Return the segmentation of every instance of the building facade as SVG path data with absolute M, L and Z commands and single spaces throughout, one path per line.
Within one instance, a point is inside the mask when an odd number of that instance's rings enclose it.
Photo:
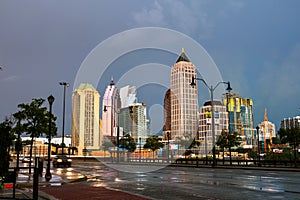
M 87 83 L 83 83 L 73 92 L 72 99 L 72 146 L 77 148 L 79 155 L 82 155 L 83 149 L 92 150 L 97 150 L 100 148 L 101 140 L 99 126 L 99 121 L 100 95 L 92 85 Z
M 119 118 L 120 122 L 120 126 L 121 128 L 122 126 L 124 135 L 126 134 L 130 134 L 137 142 L 140 137 L 144 143 L 147 137 L 147 121 L 146 108 L 146 104 L 142 103 L 134 103 L 128 107 L 120 109 L 120 114 Z
M 135 86 L 131 86 L 127 85 L 127 86 L 121 88 L 120 91 L 121 107 L 122 108 L 128 107 L 132 104 L 137 102 L 136 92 L 136 88 Z
M 272 139 L 274 137 L 276 137 L 276 133 L 275 124 L 269 121 L 267 115 L 267 109 L 265 109 L 264 114 L 264 118 L 262 122 L 258 125 L 259 129 L 259 146 L 260 152 L 269 152 L 271 151 Z
M 300 116 L 296 116 L 296 117 L 289 118 L 285 118 L 282 120 L 281 121 L 280 128 L 284 129 L 299 128 L 300 128 Z
M 207 154 L 208 153 L 212 153 L 213 146 L 212 125 L 211 127 L 212 121 L 211 104 L 211 100 L 204 103 L 204 105 L 200 108 L 199 119 L 199 133 L 198 138 L 201 142 L 199 154 L 203 156 Z M 222 130 L 228 130 L 228 115 L 227 110 L 225 105 L 223 105 L 221 101 L 217 101 L 215 100 L 213 106 L 214 104 L 215 126 L 215 142 L 221 134 Z
M 253 136 L 254 138 L 254 132 L 253 109 L 253 103 L 252 99 L 244 98 L 239 97 L 238 94 L 227 94 L 223 96 L 224 105 L 226 105 L 228 111 L 229 125 L 229 132 L 232 133 L 236 132 L 241 136 L 246 139 L 249 146 L 252 141 Z
M 168 132 L 169 134 L 171 131 L 171 91 L 170 89 L 165 93 L 164 102 L 164 117 L 163 134 L 163 140 L 167 140 L 168 138 Z M 169 138 L 170 139 L 175 139 L 173 138 Z
M 114 141 L 117 135 L 117 131 L 116 127 L 118 126 L 118 114 L 120 110 L 119 110 L 121 106 L 121 102 L 119 92 L 113 80 L 112 79 L 109 85 L 108 85 L 106 89 L 103 97 L 102 108 L 102 130 L 103 140 L 108 141 Z
M 182 52 L 173 66 L 171 70 L 171 82 L 170 86 L 171 94 L 171 138 L 177 140 L 196 137 L 198 125 L 197 112 L 198 114 L 198 97 L 197 86 L 192 88 L 190 84 L 193 76 L 196 77 L 196 68 L 189 59 L 182 49 Z

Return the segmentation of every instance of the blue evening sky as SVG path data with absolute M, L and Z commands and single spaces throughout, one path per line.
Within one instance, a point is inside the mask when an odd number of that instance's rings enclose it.
M 184 33 L 202 45 L 210 55 L 218 67 L 224 80 L 231 82 L 233 91 L 244 97 L 253 99 L 255 126 L 262 120 L 264 108 L 268 109 L 269 120 L 278 126 L 283 118 L 299 115 L 300 83 L 299 79 L 300 69 L 300 28 L 299 24 L 300 14 L 300 1 L 294 0 L 263 0 L 244 1 L 230 0 L 225 1 L 181 0 L 146 1 L 134 0 L 123 1 L 109 0 L 47 0 L 43 1 L 35 0 L 0 0 L 0 66 L 4 69 L 0 71 L 0 89 L 1 93 L 0 114 L 1 120 L 15 112 L 19 103 L 28 102 L 33 98 L 46 98 L 51 94 L 56 98 L 53 109 L 58 118 L 57 122 L 60 130 L 62 125 L 62 116 L 63 88 L 57 82 L 64 81 L 70 82 L 71 87 L 67 89 L 66 108 L 66 126 L 65 133 L 70 133 L 71 125 L 71 100 L 73 85 L 78 69 L 85 58 L 98 44 L 113 35 L 132 28 L 153 26 L 172 29 Z M 106 86 L 112 77 L 117 80 L 134 65 L 156 62 L 169 66 L 173 65 L 178 56 L 159 51 L 145 50 L 141 52 L 132 52 L 121 57 L 110 66 L 96 87 L 102 97 Z M 162 104 L 166 88 L 153 84 L 139 88 L 139 101 L 150 105 Z M 210 97 L 205 87 L 199 86 L 199 100 L 200 104 Z M 160 109 L 156 106 L 153 111 Z M 178 49 L 179 55 L 182 49 Z

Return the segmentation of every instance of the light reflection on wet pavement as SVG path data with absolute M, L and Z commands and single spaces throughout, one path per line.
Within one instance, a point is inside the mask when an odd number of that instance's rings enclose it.
M 87 175 L 88 183 L 96 187 L 102 186 L 126 191 L 147 196 L 156 199 L 241 199 L 254 199 L 258 198 L 269 199 L 300 199 L 300 190 L 297 186 L 300 179 L 300 172 L 274 172 L 251 170 L 199 168 L 179 168 L 169 167 L 148 173 L 130 173 L 120 172 L 103 165 L 99 162 L 89 163 L 74 163 L 73 167 L 83 174 Z

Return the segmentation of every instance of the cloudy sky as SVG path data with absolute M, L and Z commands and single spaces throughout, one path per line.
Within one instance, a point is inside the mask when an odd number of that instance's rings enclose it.
M 1 120 L 15 112 L 19 103 L 28 102 L 33 98 L 46 98 L 51 94 L 56 98 L 53 109 L 58 118 L 58 128 L 62 126 L 62 114 L 63 88 L 57 83 L 64 80 L 70 83 L 71 87 L 67 89 L 66 108 L 66 133 L 70 133 L 71 109 L 71 97 L 74 84 L 78 71 L 85 59 L 96 46 L 111 36 L 130 29 L 145 27 L 159 27 L 166 28 L 183 33 L 202 45 L 214 61 L 225 81 L 230 80 L 234 91 L 243 97 L 252 98 L 254 102 L 254 110 L 255 126 L 262 120 L 264 107 L 268 109 L 269 120 L 279 126 L 281 118 L 299 115 L 300 83 L 300 28 L 299 24 L 300 14 L 299 10 L 300 2 L 296 0 L 237 1 L 233 0 L 221 1 L 202 1 L 197 0 L 183 1 L 176 0 L 152 1 L 129 0 L 125 1 L 70 0 L 58 1 L 53 0 L 35 1 L 0 0 L 0 65 L 2 69 L 0 73 L 0 88 L 1 92 L 0 115 Z M 102 97 L 105 88 L 112 76 L 116 81 L 133 66 L 154 62 L 172 66 L 177 59 L 177 55 L 159 51 L 145 50 L 141 52 L 131 52 L 116 59 L 112 65 L 107 67 L 105 74 L 95 86 Z M 139 89 L 139 100 L 145 102 L 149 105 L 161 104 L 166 87 L 146 85 Z M 199 87 L 199 100 L 201 104 L 210 96 L 204 87 Z M 182 44 L 189 56 L 189 50 Z M 178 49 L 179 55 L 182 49 Z M 159 107 L 153 107 L 154 111 Z

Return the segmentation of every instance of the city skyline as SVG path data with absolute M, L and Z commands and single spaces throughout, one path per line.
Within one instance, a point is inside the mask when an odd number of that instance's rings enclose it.
M 16 2 L 4 0 L 0 2 L 0 24 L 1 28 L 0 41 L 0 88 L 2 92 L 0 110 L 0 116 L 1 120 L 15 112 L 19 103 L 30 102 L 32 98 L 45 98 L 51 94 L 57 98 L 53 105 L 53 113 L 58 116 L 57 123 L 60 135 L 62 124 L 62 111 L 63 93 L 58 83 L 65 80 L 72 86 L 67 89 L 66 102 L 66 122 L 65 133 L 69 135 L 71 131 L 71 95 L 75 77 L 80 65 L 92 49 L 101 42 L 112 35 L 132 28 L 154 26 L 168 28 L 181 32 L 191 37 L 205 48 L 217 65 L 225 81 L 230 81 L 234 92 L 254 100 L 254 127 L 263 120 L 264 109 L 268 108 L 268 117 L 278 128 L 282 119 L 299 115 L 299 106 L 298 102 L 300 85 L 298 80 L 300 57 L 300 40 L 298 36 L 300 31 L 297 21 L 300 15 L 297 10 L 300 2 L 296 1 L 281 2 L 277 1 L 253 1 L 249 2 L 239 1 L 218 2 L 196 1 L 165 1 L 161 2 L 153 1 L 144 2 L 134 1 L 128 3 L 118 2 L 119 7 L 109 1 L 93 2 L 74 2 L 68 1 L 57 3 L 50 1 L 39 2 L 29 1 Z M 152 56 L 146 56 L 150 52 L 146 51 L 144 53 L 132 52 L 111 65 L 126 66 L 118 71 L 113 67 L 107 71 L 107 75 L 96 88 L 102 95 L 104 90 L 101 86 L 110 81 L 112 74 L 116 81 L 131 67 L 135 66 L 134 60 L 139 63 L 164 61 L 168 66 L 172 66 L 178 55 L 166 54 L 159 55 L 152 52 Z M 150 107 L 159 101 L 147 103 L 150 94 L 157 98 L 162 105 L 165 89 L 163 87 L 156 94 L 151 87 L 144 95 L 140 90 L 138 98 L 140 102 L 146 102 Z M 199 100 L 199 106 L 210 97 L 206 88 L 201 88 L 199 83 L 199 93 L 203 94 Z M 188 55 L 190 50 L 182 44 Z M 108 10 L 117 11 L 112 13 Z

